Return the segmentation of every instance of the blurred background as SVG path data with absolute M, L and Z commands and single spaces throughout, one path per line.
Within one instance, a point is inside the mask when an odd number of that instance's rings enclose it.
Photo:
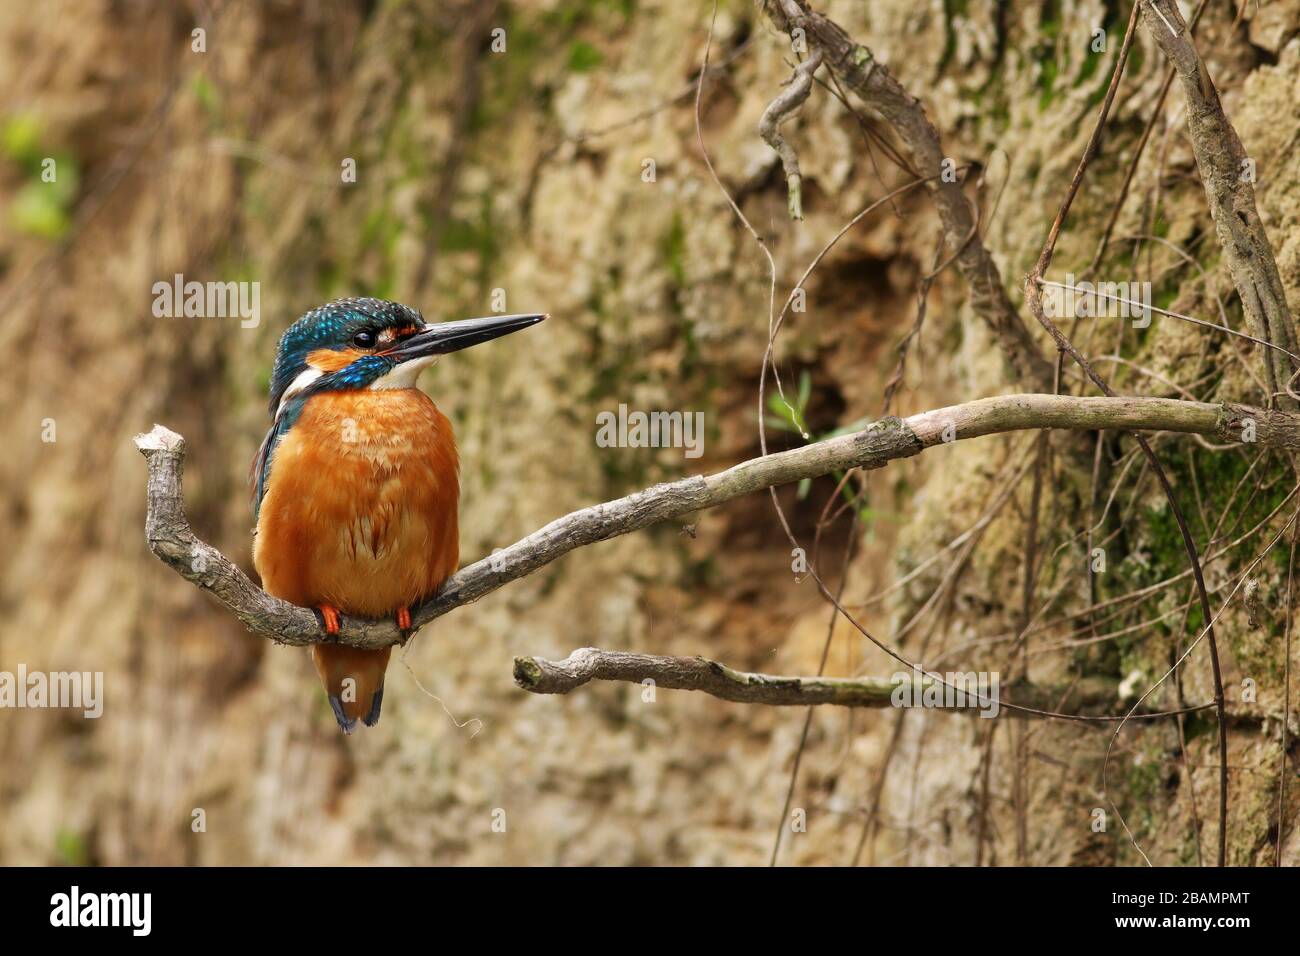
M 567 697 L 536 697 L 514 687 L 510 666 L 516 654 L 561 657 L 584 645 L 718 659 L 736 668 L 790 674 L 816 672 L 828 640 L 829 610 L 792 560 L 768 494 L 581 550 L 435 622 L 393 664 L 378 728 L 346 738 L 339 734 L 306 653 L 247 633 L 227 612 L 150 556 L 143 538 L 144 464 L 130 439 L 158 422 L 184 434 L 189 519 L 198 533 L 252 572 L 248 467 L 268 424 L 265 397 L 277 336 L 304 311 L 341 295 L 389 297 L 420 309 L 430 321 L 490 313 L 495 289 L 513 311 L 549 311 L 540 330 L 442 361 L 421 382 L 455 423 L 462 455 L 462 562 L 488 555 L 566 512 L 680 476 L 717 470 L 759 453 L 757 380 L 767 339 L 768 267 L 740 228 L 695 142 L 694 98 L 712 7 L 666 0 L 135 3 L 134 0 L 0 4 L 0 319 L 10 351 L 0 380 L 0 669 L 103 671 L 106 709 L 97 721 L 66 710 L 0 711 L 0 863 L 122 864 L 1049 864 L 1140 862 L 1113 818 L 1107 833 L 1092 827 L 1109 733 L 1087 725 L 1035 724 L 1016 737 L 991 722 L 933 713 L 817 711 L 789 805 L 808 821 L 795 833 L 785 809 L 804 711 L 745 707 L 681 691 L 592 683 Z M 922 99 L 949 153 L 972 164 L 970 194 L 1016 301 L 1090 130 L 1128 16 L 1128 5 L 1079 0 L 818 2 Z M 1030 482 L 992 506 L 1024 461 L 1032 435 L 987 438 L 900 462 L 856 479 L 843 509 L 834 476 L 780 491 L 797 534 L 810 543 L 822 523 L 818 565 L 865 625 L 925 660 L 993 666 L 1020 613 L 1021 569 Z M 769 244 L 780 272 L 778 301 L 843 224 L 889 189 L 908 181 L 872 137 L 890 137 L 819 86 L 787 134 L 803 161 L 805 222 L 788 220 L 783 175 L 755 127 L 791 72 L 790 44 L 751 1 L 720 3 L 699 129 L 724 185 Z M 776 354 L 794 411 L 765 409 L 774 448 L 793 447 L 880 414 L 940 225 L 918 190 L 869 216 L 834 248 L 807 283 L 808 311 L 789 318 Z M 1265 172 L 1259 196 L 1290 294 L 1299 274 L 1300 3 L 1211 4 L 1199 31 L 1230 115 Z M 1161 114 L 1115 235 L 1156 234 L 1192 250 L 1197 269 L 1162 244 L 1128 248 L 1159 279 L 1157 304 L 1202 316 L 1231 294 L 1173 94 Z M 1125 731 L 1108 770 L 1112 797 L 1155 863 L 1197 863 L 1199 841 L 1212 848 L 1216 760 L 1212 725 L 1168 723 Z M 902 415 L 1016 388 L 951 269 L 931 288 L 924 327 L 891 410 Z M 1154 106 L 1165 63 L 1140 36 L 1108 138 L 1077 203 L 1058 268 L 1089 261 Z M 1046 683 L 1085 675 L 1145 688 L 1166 666 L 1185 593 L 1175 587 L 1108 623 L 1118 639 L 1034 658 L 1032 676 Z M 1123 391 L 1255 401 L 1248 378 L 1231 366 L 1208 378 L 1186 364 L 1202 353 L 1203 332 L 1167 324 L 1128 346 L 1109 369 Z M 1279 724 L 1234 727 L 1231 860 L 1239 865 L 1273 862 L 1280 781 Z M 1041 591 L 1056 622 L 1034 640 L 1068 640 L 1063 614 L 1087 604 L 1080 531 L 1087 478 L 1057 463 L 1043 515 Z M 1160 580 L 1182 568 L 1162 499 L 1145 472 L 1127 473 L 1121 500 L 1130 531 L 1114 546 L 1117 591 Z M 1252 632 L 1234 607 L 1225 617 L 1228 683 L 1245 674 L 1280 711 L 1285 560 L 1261 571 L 1268 622 Z M 596 414 L 629 408 L 704 411 L 705 454 L 686 461 L 680 450 L 596 447 Z M 261 319 L 155 317 L 153 284 L 185 280 L 259 282 Z M 1189 496 L 1198 456 L 1212 525 L 1215 507 L 1245 470 L 1236 457 L 1185 450 L 1172 466 Z M 831 630 L 826 670 L 888 676 L 899 668 L 841 620 Z M 1209 699 L 1205 655 L 1194 655 L 1181 681 L 1188 701 Z M 986 515 L 975 549 L 944 548 Z M 1091 55 L 1093 29 L 1108 30 L 1110 52 Z M 1286 483 L 1271 459 L 1253 479 Z

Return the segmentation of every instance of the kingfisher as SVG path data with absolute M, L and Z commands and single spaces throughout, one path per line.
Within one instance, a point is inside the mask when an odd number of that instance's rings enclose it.
M 375 298 L 338 299 L 303 315 L 280 338 L 270 384 L 269 408 L 273 422 L 252 465 L 253 503 L 256 527 L 252 558 L 267 593 L 316 612 L 328 641 L 312 645 L 313 661 L 340 729 L 350 735 L 359 721 L 371 727 L 379 720 L 391 647 L 370 651 L 327 642 L 339 632 L 340 615 L 394 619 L 405 637 L 411 630 L 411 612 L 458 569 L 459 458 L 450 421 L 416 384 L 419 374 L 441 356 L 521 330 L 546 319 L 544 313 L 515 314 L 429 324 L 415 308 Z

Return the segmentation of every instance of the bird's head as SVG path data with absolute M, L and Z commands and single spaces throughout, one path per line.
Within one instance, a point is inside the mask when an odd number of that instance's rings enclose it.
M 280 340 L 270 386 L 270 412 L 275 417 L 286 401 L 324 391 L 413 387 L 420 371 L 434 362 L 441 355 L 494 339 L 545 320 L 545 314 L 504 315 L 434 324 L 426 323 L 418 311 L 394 302 L 370 298 L 340 299 L 308 312 L 287 329 Z

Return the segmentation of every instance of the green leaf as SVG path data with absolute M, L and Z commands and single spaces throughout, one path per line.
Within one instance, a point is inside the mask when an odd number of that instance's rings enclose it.
M 0 152 L 11 159 L 27 165 L 38 164 L 41 157 L 40 143 L 42 131 L 41 123 L 36 117 L 29 115 L 17 115 L 6 119 L 0 127 Z
M 58 239 L 66 233 L 70 225 L 70 220 L 65 210 L 65 205 L 51 184 L 30 181 L 20 189 L 9 208 L 9 220 L 14 229 L 19 232 L 47 239 Z
M 219 119 L 220 111 L 219 96 L 215 87 L 204 73 L 194 73 L 190 83 L 191 90 L 210 119 Z

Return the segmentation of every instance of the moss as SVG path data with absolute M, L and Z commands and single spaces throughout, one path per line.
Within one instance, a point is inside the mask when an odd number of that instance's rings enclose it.
M 1040 5 L 1039 30 L 1040 34 L 1049 38 L 1054 41 L 1060 33 L 1061 27 L 1061 13 L 1059 0 L 1045 0 Z
M 568 60 L 568 67 L 570 71 L 579 73 L 588 72 L 594 69 L 604 61 L 604 55 L 591 44 L 584 40 L 577 40 L 570 46 Z
M 1152 291 L 1152 304 L 1157 308 L 1167 311 L 1171 311 L 1182 290 L 1182 280 L 1176 273 L 1168 273 L 1162 283 Z
M 1090 47 L 1089 54 L 1083 60 L 1079 70 L 1074 79 L 1073 85 L 1077 87 L 1082 85 L 1096 73 L 1099 65 L 1105 57 L 1105 54 L 1092 52 Z
M 1118 50 L 1114 44 L 1121 43 L 1126 23 L 1121 17 L 1117 2 L 1106 2 L 1103 20 L 1099 25 L 1106 33 L 1106 52 L 1092 52 L 1092 29 L 1088 29 L 1088 54 L 1084 59 L 1074 83 L 1076 87 L 1084 85 L 1098 70 L 1109 54 Z M 1095 91 L 1089 99 L 1090 107 L 1099 101 L 1109 83 L 1111 70 L 1105 70 L 1099 92 Z
M 323 260 L 318 264 L 316 284 L 317 290 L 324 301 L 328 301 L 339 297 L 343 284 L 342 270 L 334 260 Z
M 1101 75 L 1097 78 L 1096 83 L 1084 106 L 1084 113 L 1093 114 L 1104 100 L 1112 78 L 1113 69 L 1101 70 Z M 1103 55 L 1098 54 L 1089 57 L 1089 62 L 1099 63 Z M 1131 63 L 1126 68 L 1126 74 L 1134 68 Z M 1111 118 L 1113 122 L 1114 111 L 1112 110 Z M 1083 79 L 1075 85 L 1082 85 Z
M 1161 448 L 1158 453 L 1203 558 L 1205 551 L 1205 533 L 1193 490 L 1191 470 L 1194 466 L 1206 517 L 1212 529 L 1230 505 L 1232 494 L 1250 466 L 1251 457 L 1236 451 L 1207 452 L 1181 441 Z M 1139 509 L 1129 553 L 1124 556 L 1120 574 L 1099 577 L 1099 590 L 1109 597 L 1168 579 L 1187 570 L 1188 560 L 1180 530 L 1168 504 L 1152 484 L 1152 503 Z M 1230 655 L 1257 683 L 1280 681 L 1282 662 L 1278 648 L 1284 622 L 1280 609 L 1262 615 L 1261 628 L 1254 630 L 1221 619 L 1217 631 L 1224 656 Z M 1230 539 L 1257 525 L 1283 501 L 1289 487 L 1284 464 L 1275 458 L 1260 464 L 1243 485 L 1219 534 Z M 1154 664 L 1155 647 L 1165 648 L 1165 643 L 1150 644 L 1150 634 L 1172 636 L 1183 618 L 1177 613 L 1145 629 L 1116 639 L 1119 674 L 1136 668 L 1149 672 L 1168 663 L 1162 657 Z M 1284 598 L 1287 548 L 1275 547 L 1272 561 L 1261 564 L 1253 574 L 1262 580 L 1261 591 L 1275 603 Z M 1259 537 L 1254 548 L 1239 548 L 1220 559 L 1222 572 L 1233 585 L 1258 553 Z M 1182 638 L 1198 635 L 1206 624 L 1198 603 L 1191 604 Z M 1168 592 L 1160 611 L 1172 609 L 1175 593 L 1181 601 L 1188 595 L 1187 584 Z M 1153 606 L 1145 601 L 1134 610 L 1133 622 L 1155 615 Z M 1228 606 L 1228 614 L 1242 613 L 1240 595 Z M 1216 602 L 1216 610 L 1229 593 L 1224 590 Z
M 1055 84 L 1059 71 L 1054 55 L 1050 55 L 1040 60 L 1040 67 L 1036 83 L 1039 93 L 1037 104 L 1040 112 L 1046 111 L 1050 106 L 1056 95 Z M 1049 50 L 1054 52 L 1054 48 L 1048 48 Z
M 437 240 L 440 250 L 451 252 L 475 252 L 478 257 L 478 267 L 476 277 L 480 294 L 485 291 L 501 254 L 500 232 L 494 220 L 492 191 L 490 187 L 478 196 L 475 218 L 452 218 L 445 224 Z
M 987 123 L 993 139 L 999 136 L 1009 128 L 1011 120 L 1010 99 L 1000 73 L 992 70 L 987 80 L 979 87 L 971 91 L 967 98 L 978 107 L 975 124 Z
M 214 85 L 203 72 L 196 72 L 190 77 L 189 90 L 214 126 L 219 124 L 221 120 L 221 109 L 219 93 Z
M 506 50 L 503 54 L 490 50 L 481 54 L 492 68 L 483 70 L 483 92 L 471 115 L 467 130 L 471 137 L 481 133 L 488 128 L 510 119 L 518 104 L 524 100 L 541 74 L 538 65 L 547 44 L 547 38 L 531 19 L 512 9 L 507 14 L 504 25 Z
M 958 25 L 955 21 L 967 14 L 968 5 L 966 0 L 943 0 L 945 41 L 938 68 L 941 73 L 949 66 L 956 49 L 956 38 Z
M 688 285 L 687 268 L 687 240 L 683 218 L 679 210 L 674 216 L 668 231 L 661 237 L 659 244 L 660 257 L 671 284 L 670 299 L 672 311 L 681 323 L 681 340 L 685 349 L 683 360 L 683 376 L 689 378 L 700 369 L 702 353 L 695 327 L 684 306 L 683 297 Z
M 395 264 L 393 255 L 401 230 L 401 223 L 385 206 L 371 210 L 364 218 L 360 235 L 360 251 L 374 253 L 379 264 L 378 269 L 370 272 L 359 272 L 353 276 L 353 284 L 360 294 L 389 299 L 395 286 Z
M 636 0 L 572 0 L 542 12 L 509 8 L 504 19 L 506 50 L 504 54 L 484 52 L 492 67 L 484 72 L 484 94 L 474 109 L 469 126 L 472 135 L 491 127 L 516 120 L 520 103 L 530 100 L 529 111 L 549 106 L 553 90 L 552 78 L 562 71 L 589 72 L 605 62 L 605 54 L 594 42 L 573 35 L 585 27 L 594 39 L 605 38 L 625 28 L 637 10 Z
M 676 212 L 669 229 L 660 240 L 659 249 L 666 270 L 677 288 L 684 288 L 686 284 L 686 240 L 684 224 L 680 212 Z
M 1132 797 L 1136 800 L 1146 803 L 1157 799 L 1161 792 L 1161 775 L 1160 771 L 1162 760 L 1152 759 L 1152 755 L 1140 750 L 1131 764 L 1128 776 L 1129 790 Z
M 1163 773 L 1167 764 L 1161 751 L 1152 744 L 1138 750 L 1130 765 L 1126 781 L 1126 790 L 1128 801 L 1126 820 L 1136 835 L 1151 833 L 1157 820 L 1164 815 L 1164 804 L 1168 801 L 1164 792 Z
M 1141 43 L 1134 43 L 1130 50 L 1129 58 L 1125 71 L 1127 75 L 1134 76 L 1140 76 L 1144 64 L 1146 55 L 1144 47 Z
M 603 14 L 612 13 L 626 21 L 635 11 L 635 0 L 569 0 L 542 14 L 541 23 L 545 28 L 553 30 L 570 30 L 598 18 Z

